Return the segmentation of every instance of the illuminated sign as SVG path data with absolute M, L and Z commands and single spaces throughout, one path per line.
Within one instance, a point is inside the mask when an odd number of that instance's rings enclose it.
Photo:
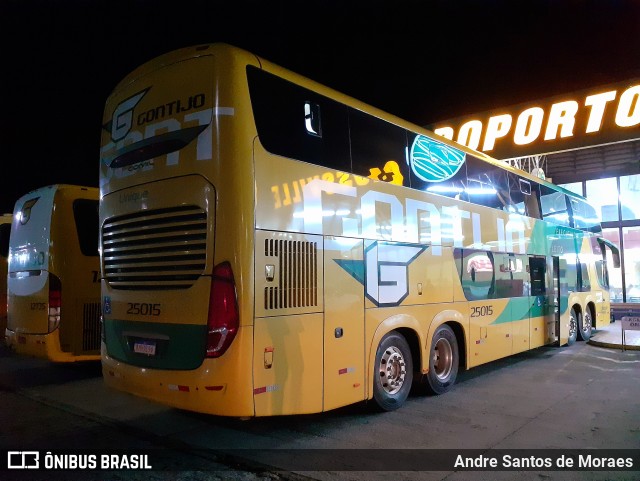
M 640 81 L 634 80 L 599 88 L 587 90 L 535 102 L 526 103 L 498 110 L 436 123 L 427 127 L 435 133 L 476 150 L 480 150 L 497 159 L 508 159 L 575 149 L 640 138 Z

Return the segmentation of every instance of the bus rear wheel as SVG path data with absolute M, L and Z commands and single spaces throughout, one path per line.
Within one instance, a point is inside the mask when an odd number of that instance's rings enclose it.
M 437 328 L 433 336 L 430 351 L 430 363 L 428 372 L 426 378 L 428 390 L 434 394 L 442 394 L 450 390 L 454 384 L 456 379 L 459 365 L 459 355 L 457 339 L 452 329 L 448 325 L 444 324 Z
M 578 324 L 578 316 L 575 310 L 571 309 L 570 313 L 569 322 L 569 335 L 567 344 L 570 345 L 574 344 L 577 338 Z
M 578 332 L 580 337 L 583 341 L 588 341 L 591 337 L 593 321 L 592 320 L 592 316 L 590 311 L 588 307 L 584 314 L 578 317 L 579 322 L 578 326 L 579 326 Z
M 391 411 L 397 409 L 403 405 L 407 398 L 411 387 L 413 376 L 413 368 L 410 348 L 405 338 L 399 332 L 393 331 L 384 336 L 379 345 L 376 353 L 374 378 L 374 400 L 379 408 L 384 411 Z

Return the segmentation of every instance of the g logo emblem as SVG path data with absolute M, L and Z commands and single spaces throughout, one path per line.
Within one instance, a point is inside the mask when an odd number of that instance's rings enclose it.
M 110 131 L 112 140 L 116 142 L 123 139 L 130 131 L 133 125 L 133 110 L 150 88 L 150 87 L 121 102 L 114 111 L 109 131 Z

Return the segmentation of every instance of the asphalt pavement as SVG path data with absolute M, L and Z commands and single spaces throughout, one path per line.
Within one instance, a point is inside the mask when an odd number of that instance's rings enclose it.
M 627 331 L 624 351 L 620 323 L 596 331 L 589 343 L 580 342 L 568 347 L 543 347 L 462 372 L 453 391 L 437 397 L 413 393 L 404 407 L 391 413 L 375 413 L 364 403 L 318 414 L 242 420 L 198 414 L 174 409 L 106 388 L 102 380 L 99 362 L 59 365 L 16 355 L 1 346 L 0 352 L 0 449 L 23 450 L 106 453 L 119 452 L 152 453 L 152 471 L 119 470 L 92 471 L 66 470 L 29 472 L 0 471 L 0 479 L 85 480 L 301 480 L 367 480 L 388 479 L 465 481 L 472 480 L 600 481 L 607 480 L 637 481 L 640 476 L 640 351 L 632 348 L 638 345 L 638 331 Z M 633 470 L 509 469 L 483 471 L 430 464 L 432 459 L 459 454 L 489 457 L 500 454 L 547 457 L 576 456 L 576 450 L 584 454 L 633 456 Z

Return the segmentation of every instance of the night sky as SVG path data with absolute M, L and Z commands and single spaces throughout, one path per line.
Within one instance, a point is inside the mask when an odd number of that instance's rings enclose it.
M 16 199 L 31 190 L 54 182 L 97 186 L 100 133 L 104 101 L 118 81 L 140 64 L 170 50 L 203 43 L 224 42 L 247 49 L 271 61 L 419 125 L 640 76 L 640 1 L 527 1 L 523 0 L 433 1 L 294 1 L 96 0 L 0 0 L 0 29 L 2 68 L 0 72 L 0 211 L 11 212 Z

